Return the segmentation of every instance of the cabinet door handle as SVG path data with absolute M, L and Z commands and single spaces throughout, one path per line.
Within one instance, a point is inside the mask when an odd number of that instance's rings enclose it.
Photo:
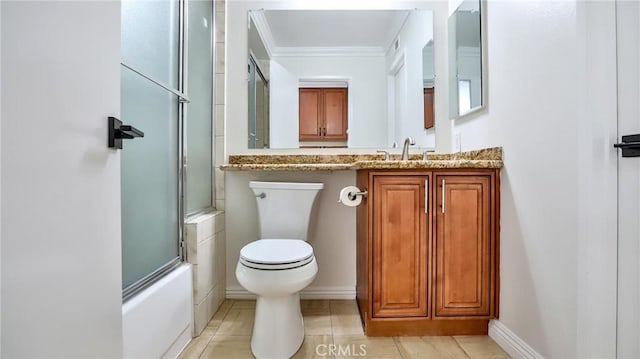
M 446 195 L 445 188 L 445 181 L 443 178 L 442 183 L 442 212 L 444 215 L 445 211 L 445 193 Z
M 424 205 L 425 213 L 428 213 L 428 209 L 429 203 L 428 199 L 429 193 L 429 180 L 427 179 L 425 179 L 425 190 L 424 188 L 425 198 Z

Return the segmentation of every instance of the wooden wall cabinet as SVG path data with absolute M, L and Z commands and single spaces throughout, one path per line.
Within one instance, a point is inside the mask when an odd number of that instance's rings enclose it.
M 498 275 L 499 171 L 493 169 L 426 171 L 358 171 L 357 186 L 370 194 L 357 209 L 357 299 L 366 334 L 371 336 L 422 335 L 454 335 L 487 334 L 489 320 L 498 316 Z
M 347 141 L 347 88 L 299 88 L 299 141 Z

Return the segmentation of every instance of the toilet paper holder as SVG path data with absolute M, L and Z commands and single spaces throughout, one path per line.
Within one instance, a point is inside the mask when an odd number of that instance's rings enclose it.
M 353 192 L 349 192 L 348 194 L 348 198 L 351 200 L 355 200 L 357 196 L 361 196 L 366 197 L 368 196 L 368 192 L 366 189 L 365 191 Z

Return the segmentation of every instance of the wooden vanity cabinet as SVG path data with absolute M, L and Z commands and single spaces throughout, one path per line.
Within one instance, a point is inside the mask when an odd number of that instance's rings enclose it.
M 429 171 L 358 171 L 357 186 L 370 193 L 357 209 L 357 300 L 366 335 L 371 336 L 422 335 L 454 335 L 487 334 L 489 319 L 497 317 L 498 263 L 498 191 L 499 171 L 494 169 L 444 169 Z

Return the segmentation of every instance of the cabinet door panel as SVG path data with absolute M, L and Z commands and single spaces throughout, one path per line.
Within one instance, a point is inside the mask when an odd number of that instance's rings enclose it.
M 347 138 L 346 132 L 347 124 L 347 88 L 329 88 L 324 90 L 324 112 L 325 116 L 324 131 L 324 136 L 326 139 L 337 140 L 346 140 Z
M 424 129 L 431 129 L 434 125 L 434 88 L 424 88 L 423 91 L 424 118 Z
M 435 316 L 485 316 L 490 314 L 490 269 L 490 192 L 490 176 L 477 176 L 436 176 L 437 189 L 436 250 Z
M 322 111 L 322 89 L 306 88 L 301 88 L 299 91 L 299 140 L 312 140 L 319 139 L 321 135 L 322 120 L 323 116 Z
M 373 237 L 373 317 L 427 316 L 427 282 L 426 267 L 427 251 L 426 218 L 424 207 L 425 177 L 391 176 L 376 176 L 374 180 L 374 207 L 373 216 L 374 230 Z

